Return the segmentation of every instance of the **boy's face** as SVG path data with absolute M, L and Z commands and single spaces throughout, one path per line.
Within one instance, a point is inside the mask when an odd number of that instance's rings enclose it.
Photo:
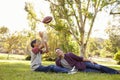
M 36 40 L 36 44 L 35 42 L 34 47 L 39 47 L 41 44 L 40 40 Z

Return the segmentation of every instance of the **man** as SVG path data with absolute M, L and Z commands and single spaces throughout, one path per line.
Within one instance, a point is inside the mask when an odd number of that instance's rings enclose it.
M 115 74 L 119 74 L 119 72 L 118 71 L 105 66 L 97 64 L 98 63 L 92 62 L 91 61 L 86 59 L 82 57 L 77 56 L 74 54 L 70 52 L 69 52 L 65 54 L 64 53 L 60 48 L 56 48 L 55 50 L 57 54 L 58 58 L 56 61 L 56 65 L 60 67 L 62 67 L 70 69 L 73 67 L 75 67 L 75 69 L 79 70 L 77 71 L 90 72 L 99 72 L 104 73 Z
M 42 62 L 41 58 L 42 54 L 47 53 L 48 52 L 48 48 L 46 40 L 43 39 L 43 33 L 41 32 L 39 32 L 40 36 L 42 41 L 40 41 L 36 39 L 31 42 L 32 51 L 31 52 L 31 68 L 33 71 L 48 72 L 57 72 L 55 73 L 59 72 L 72 74 L 76 72 L 74 70 L 72 71 L 69 69 L 59 67 L 54 65 L 44 66 L 41 64 L 41 60 Z

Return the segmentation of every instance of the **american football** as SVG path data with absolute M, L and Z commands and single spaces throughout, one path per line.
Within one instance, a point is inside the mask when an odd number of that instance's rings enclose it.
M 46 24 L 50 23 L 52 21 L 52 17 L 50 16 L 45 16 L 47 17 L 43 18 L 42 22 Z

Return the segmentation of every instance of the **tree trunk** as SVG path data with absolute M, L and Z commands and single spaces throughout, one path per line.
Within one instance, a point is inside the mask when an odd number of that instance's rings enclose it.
M 80 56 L 87 58 L 85 57 L 87 57 L 86 52 L 86 45 L 84 44 L 83 43 L 80 47 Z
M 9 57 L 10 53 L 8 52 L 7 60 L 9 60 Z

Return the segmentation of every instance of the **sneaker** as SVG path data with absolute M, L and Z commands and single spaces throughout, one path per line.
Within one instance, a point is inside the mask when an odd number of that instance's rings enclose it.
M 79 70 L 75 69 L 75 65 L 72 69 L 72 70 L 69 71 L 68 74 L 73 74 L 77 73 L 77 71 Z

